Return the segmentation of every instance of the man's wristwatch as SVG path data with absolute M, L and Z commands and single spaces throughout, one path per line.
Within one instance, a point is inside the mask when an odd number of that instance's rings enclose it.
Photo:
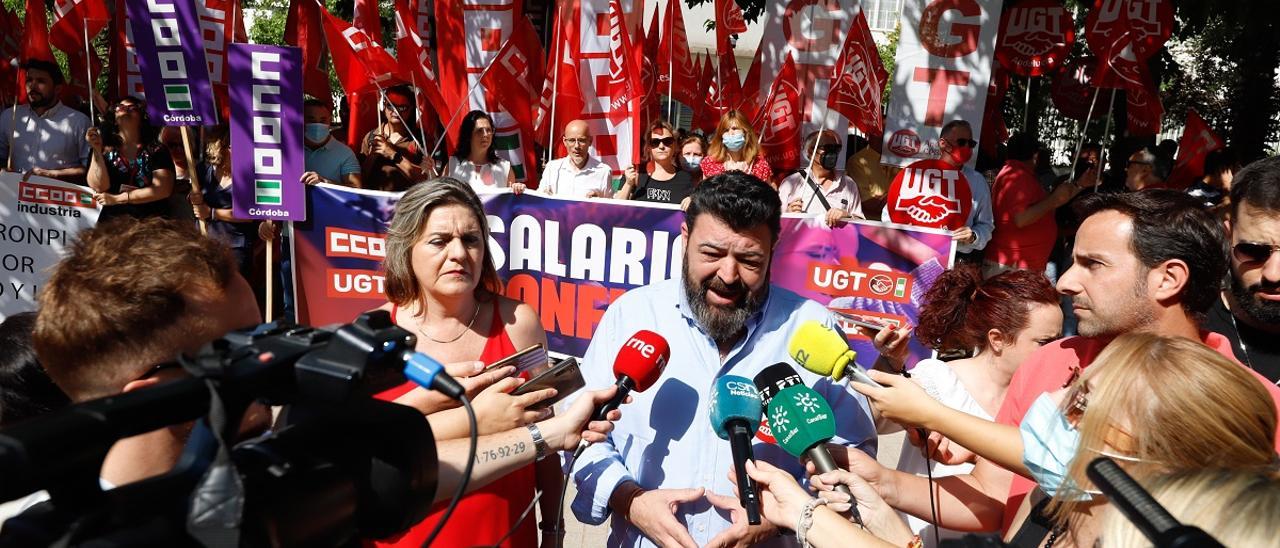
M 540 461 L 551 453 L 550 449 L 536 424 L 527 425 L 528 430 L 533 440 L 533 442 L 536 452 L 536 459 L 534 460 Z

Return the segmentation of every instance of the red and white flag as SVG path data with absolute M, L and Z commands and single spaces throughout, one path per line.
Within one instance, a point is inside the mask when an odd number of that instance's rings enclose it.
M 423 15 L 429 16 L 431 12 L 423 10 L 427 3 L 420 0 L 396 0 L 395 9 L 397 59 L 402 73 L 402 78 L 408 79 L 419 91 L 419 123 L 421 128 L 434 127 L 440 115 L 449 111 L 441 94 L 438 81 L 423 34 L 422 24 L 426 22 Z
M 850 121 L 855 126 L 866 135 L 879 135 L 883 133 L 882 96 L 888 74 L 882 63 L 863 13 L 859 11 L 852 24 L 835 67 L 827 99 L 827 105 Z
M 698 104 L 703 98 L 697 89 L 697 83 L 700 76 L 693 62 L 686 33 L 683 12 L 681 8 L 681 0 L 669 0 L 667 4 L 661 42 L 658 47 L 657 57 L 659 92 L 665 94 L 669 88 L 677 101 L 690 106 Z
M 658 97 L 666 94 L 667 84 L 665 69 L 658 66 L 658 61 L 661 56 L 660 48 L 662 44 L 658 10 L 655 9 L 647 32 L 641 45 L 644 52 L 641 71 L 644 94 L 645 118 L 650 119 L 657 115 Z
M 348 89 L 347 100 L 349 109 L 348 144 L 355 148 L 363 136 L 376 127 L 379 119 L 378 108 L 381 98 L 377 88 L 369 88 L 363 91 L 352 92 Z M 352 27 L 361 31 L 375 44 L 381 44 L 382 36 L 378 0 L 354 0 Z M 384 90 L 387 84 L 378 84 Z
M 332 104 L 332 95 L 326 63 L 326 46 L 319 4 L 313 0 L 291 0 L 285 28 L 284 41 L 301 49 L 304 93 L 328 104 Z
M 1163 110 L 1158 93 L 1147 66 L 1147 59 L 1159 52 L 1172 33 L 1174 21 L 1172 5 L 1168 0 L 1097 0 L 1085 20 L 1085 35 L 1091 50 L 1099 57 L 1093 83 L 1099 88 L 1117 88 L 1126 90 L 1128 131 L 1134 135 L 1152 135 L 1158 133 Z
M 643 98 L 639 68 L 639 58 L 633 50 L 620 0 L 611 0 L 609 4 L 610 38 L 611 45 L 608 86 L 609 118 L 615 126 L 629 120 L 631 162 L 635 162 L 640 158 L 641 104 Z
M 525 16 L 518 16 L 512 35 L 498 52 L 482 82 L 486 90 L 502 90 L 493 94 L 497 104 L 515 120 L 519 129 L 520 149 L 524 158 L 521 163 L 526 167 L 523 179 L 535 189 L 538 179 L 536 171 L 537 159 L 534 143 L 535 126 L 533 104 L 539 93 L 529 80 L 528 74 L 543 74 L 543 54 L 537 32 Z
M 103 0 L 55 0 L 53 7 L 55 18 L 49 30 L 50 41 L 52 45 L 67 53 L 86 50 L 86 41 L 91 41 L 110 22 L 110 14 Z
M 111 24 L 110 70 L 108 95 L 118 99 L 127 96 L 132 96 L 145 99 L 145 92 L 132 38 L 131 24 L 127 19 L 124 1 L 115 1 L 116 12 Z
M 580 117 L 584 111 L 585 103 L 578 78 L 579 39 L 578 28 L 580 9 L 576 2 L 559 1 L 557 14 L 554 22 L 553 39 L 546 63 L 547 71 L 535 121 L 536 140 L 544 147 L 554 147 L 554 157 L 566 156 L 567 151 L 559 139 L 555 139 L 569 122 Z
M 746 32 L 747 28 L 741 9 L 735 0 L 715 0 L 715 25 L 718 51 L 722 53 L 731 49 L 729 38 L 731 34 L 740 34 Z
M 1194 109 L 1189 109 L 1185 128 L 1179 142 L 1177 159 L 1167 183 L 1170 188 L 1183 189 L 1202 177 L 1204 173 L 1206 156 L 1211 152 L 1223 148 L 1226 143 L 1208 125 Z
M 334 16 L 321 6 L 320 9 L 325 34 L 338 79 L 348 94 L 371 91 L 404 83 L 402 79 L 397 77 L 399 66 L 394 57 L 364 31 Z
M 18 92 L 15 82 L 17 77 L 17 69 L 10 64 L 10 60 L 19 58 L 22 48 L 23 25 L 15 13 L 8 11 L 4 6 L 0 4 L 0 103 L 7 104 L 15 100 Z
M 239 0 L 200 0 L 196 3 L 210 79 L 216 101 L 224 120 L 230 118 L 230 106 L 228 100 L 228 61 L 230 44 L 234 42 L 248 43 Z
M 802 145 L 801 95 L 794 61 L 789 55 L 784 62 L 782 70 L 773 81 L 769 93 L 752 125 L 760 136 L 760 143 L 766 159 L 775 172 L 782 172 L 800 168 L 800 149 Z

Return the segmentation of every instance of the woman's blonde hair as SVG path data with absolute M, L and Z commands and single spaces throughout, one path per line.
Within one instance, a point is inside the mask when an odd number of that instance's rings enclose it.
M 755 160 L 762 152 L 758 137 L 744 114 L 737 110 L 729 110 L 723 115 L 711 140 L 706 155 L 721 162 L 728 161 L 728 152 L 722 142 L 722 135 L 730 129 L 731 123 L 735 123 L 744 133 L 746 141 L 741 152 L 744 159 L 748 165 L 754 164 Z
M 443 177 L 414 185 L 400 197 L 388 228 L 383 266 L 386 295 L 391 302 L 399 306 L 422 305 L 425 297 L 412 266 L 412 250 L 425 229 L 427 220 L 434 209 L 447 205 L 462 205 L 473 213 L 482 229 L 483 245 L 480 279 L 475 291 L 476 299 L 483 300 L 502 292 L 502 285 L 493 262 L 487 218 L 480 199 L 469 185 L 451 177 Z M 425 307 L 419 306 L 419 314 L 425 311 Z
M 1130 474 L 1140 479 L 1154 474 L 1213 468 L 1261 468 L 1275 463 L 1276 408 L 1268 392 L 1247 370 L 1200 342 L 1185 338 L 1132 333 L 1114 339 L 1075 383 L 1069 395 L 1087 389 L 1087 407 L 1078 421 L 1079 444 L 1069 469 L 1063 492 L 1048 505 L 1048 513 L 1059 527 L 1066 526 L 1071 513 L 1079 507 L 1079 490 L 1092 488 L 1084 470 L 1105 446 L 1104 440 L 1118 428 L 1116 418 L 1128 417 L 1132 447 L 1110 448 L 1138 461 L 1122 463 Z
M 1266 469 L 1215 469 L 1158 476 L 1149 483 L 1149 489 L 1155 499 L 1181 523 L 1198 527 L 1211 535 L 1223 545 L 1233 547 L 1274 546 L 1277 538 L 1276 524 L 1280 522 L 1280 475 L 1274 467 Z M 1113 507 L 1106 512 L 1100 537 L 1102 546 L 1109 548 L 1145 548 L 1153 545 L 1119 510 Z

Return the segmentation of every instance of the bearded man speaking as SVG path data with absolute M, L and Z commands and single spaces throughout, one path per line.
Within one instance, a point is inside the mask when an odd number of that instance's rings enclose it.
M 733 466 L 730 443 L 717 437 L 708 418 L 708 406 L 715 381 L 726 374 L 752 378 L 763 369 L 780 361 L 791 364 L 786 348 L 797 326 L 811 320 L 835 327 L 836 319 L 822 305 L 769 283 L 771 256 L 780 231 L 781 204 L 777 191 L 753 176 L 733 171 L 704 180 L 693 193 L 681 229 L 684 247 L 682 276 L 629 291 L 612 303 L 603 316 L 582 362 L 588 390 L 614 384 L 613 363 L 625 343 L 640 330 L 653 331 L 667 340 L 671 357 L 660 378 L 643 392 L 636 392 L 609 439 L 587 449 L 574 465 L 573 476 L 578 490 L 571 507 L 580 521 L 597 525 L 612 515 L 609 546 L 792 546 L 795 537 L 781 536 L 769 522 L 750 527 L 728 476 Z M 874 452 L 876 439 L 866 400 L 845 386 L 796 368 L 803 381 L 825 397 L 838 420 L 834 441 Z M 757 435 L 752 448 L 756 459 L 770 462 L 803 479 L 804 472 L 797 459 Z

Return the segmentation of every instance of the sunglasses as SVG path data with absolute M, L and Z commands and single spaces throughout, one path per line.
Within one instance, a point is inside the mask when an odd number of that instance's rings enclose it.
M 404 113 L 409 111 L 413 106 L 409 104 L 405 104 L 387 103 L 398 112 Z
M 1232 253 L 1234 257 L 1238 262 L 1247 264 L 1256 263 L 1263 263 L 1270 259 L 1271 255 L 1280 251 L 1280 245 L 1273 245 L 1261 243 L 1247 242 L 1236 243 L 1232 248 Z
M 978 141 L 972 139 L 968 139 L 960 138 L 961 139 L 950 140 L 956 147 L 965 148 L 976 148 L 978 144 Z
M 670 147 L 675 143 L 674 137 L 667 137 L 663 138 L 650 138 L 648 142 L 649 146 L 653 148 L 656 148 L 660 146 Z

